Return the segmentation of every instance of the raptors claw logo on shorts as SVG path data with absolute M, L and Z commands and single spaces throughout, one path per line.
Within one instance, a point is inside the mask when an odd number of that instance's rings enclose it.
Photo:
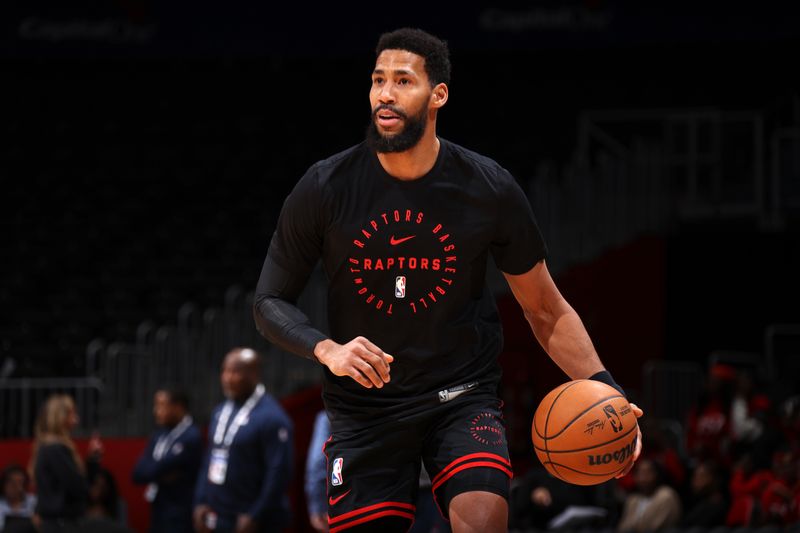
M 470 421 L 470 432 L 473 438 L 482 444 L 487 445 L 497 446 L 502 444 L 504 432 L 500 422 L 491 413 L 483 412 Z

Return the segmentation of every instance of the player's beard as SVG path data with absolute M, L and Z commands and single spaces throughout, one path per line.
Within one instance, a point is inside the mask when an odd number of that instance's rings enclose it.
M 367 128 L 366 137 L 368 145 L 378 153 L 389 153 L 404 152 L 416 146 L 424 134 L 427 122 L 427 109 L 424 105 L 418 114 L 410 116 L 389 105 L 379 105 L 373 112 Z M 404 122 L 402 130 L 390 135 L 383 135 L 379 130 L 376 124 L 377 113 L 383 109 L 387 109 L 399 116 Z

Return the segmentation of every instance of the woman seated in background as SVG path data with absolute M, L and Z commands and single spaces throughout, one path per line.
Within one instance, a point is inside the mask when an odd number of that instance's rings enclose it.
M 695 527 L 700 528 L 708 528 L 724 525 L 729 506 L 724 489 L 726 483 L 719 467 L 714 461 L 703 461 L 696 466 L 691 477 L 690 495 L 687 503 L 688 511 L 680 524 L 685 528 Z
M 100 467 L 93 470 L 88 478 L 88 491 L 89 497 L 86 516 L 81 529 L 82 533 L 133 533 L 124 523 L 121 516 L 120 501 L 116 482 L 112 473 L 107 469 Z M 155 529 L 151 531 L 163 531 Z
M 37 498 L 28 492 L 29 484 L 29 477 L 25 469 L 18 465 L 10 465 L 4 469 L 0 479 L 0 486 L 3 490 L 0 494 L 0 531 L 11 533 L 31 532 L 35 531 L 32 520 Z
M 635 491 L 626 497 L 621 518 L 617 530 L 621 532 L 642 532 L 655 531 L 677 525 L 681 517 L 681 505 L 679 497 L 676 491 L 664 482 L 664 476 L 660 467 L 656 462 L 650 459 L 640 459 L 636 464 L 633 471 L 636 485 Z
M 69 395 L 57 394 L 49 397 L 40 412 L 36 422 L 31 468 L 36 484 L 38 498 L 36 513 L 41 521 L 40 530 L 44 533 L 69 533 L 79 530 L 79 523 L 86 510 L 88 498 L 88 489 L 86 477 L 87 469 L 97 468 L 99 456 L 103 448 L 98 438 L 93 437 L 89 445 L 89 461 L 85 463 L 77 452 L 71 433 L 80 421 L 73 400 Z

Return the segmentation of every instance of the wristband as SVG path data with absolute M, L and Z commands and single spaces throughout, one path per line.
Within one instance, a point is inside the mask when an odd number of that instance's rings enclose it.
M 598 381 L 606 384 L 614 388 L 619 391 L 622 396 L 626 397 L 625 393 L 621 386 L 617 384 L 609 372 L 605 370 L 603 370 L 589 377 L 588 379 Z

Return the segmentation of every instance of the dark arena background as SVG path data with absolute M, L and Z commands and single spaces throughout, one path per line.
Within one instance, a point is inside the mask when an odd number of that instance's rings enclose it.
M 450 100 L 438 117 L 439 135 L 495 159 L 515 176 L 529 198 L 551 252 L 548 262 L 560 289 L 581 316 L 602 358 L 632 400 L 644 409 L 645 451 L 667 473 L 663 480 L 680 495 L 685 520 L 700 496 L 691 490 L 697 469 L 715 459 L 719 492 L 727 507 L 715 527 L 790 530 L 800 517 L 800 185 L 800 17 L 776 3 L 577 1 L 398 3 L 357 7 L 331 2 L 324 5 L 130 0 L 64 2 L 38 0 L 0 5 L 2 80 L 0 134 L 0 467 L 29 464 L 35 417 L 46 397 L 58 391 L 73 395 L 81 420 L 74 436 L 82 453 L 93 432 L 103 441 L 102 465 L 114 475 L 119 492 L 119 520 L 136 531 L 147 531 L 150 511 L 141 487 L 131 483 L 131 470 L 153 430 L 152 399 L 157 386 L 177 382 L 189 391 L 194 418 L 205 429 L 212 408 L 223 399 L 218 375 L 222 357 L 234 346 L 253 346 L 265 356 L 264 382 L 295 422 L 291 531 L 310 531 L 302 482 L 314 415 L 320 408 L 321 366 L 275 349 L 259 336 L 252 321 L 253 292 L 283 199 L 310 164 L 361 141 L 369 118 L 368 91 L 376 40 L 382 32 L 404 26 L 420 27 L 449 41 L 453 66 Z M 542 508 L 527 495 L 540 486 L 548 487 L 556 505 L 576 498 L 571 489 L 541 478 L 529 435 L 533 411 L 546 392 L 567 379 L 540 349 L 500 274 L 488 276 L 505 324 L 502 394 L 515 476 L 512 486 L 511 529 L 542 530 Z M 613 529 L 637 481 L 631 476 L 579 494 L 582 504 L 603 511 L 579 527 Z M 323 274 L 317 272 L 300 300 L 304 309 L 321 328 L 327 313 Z

